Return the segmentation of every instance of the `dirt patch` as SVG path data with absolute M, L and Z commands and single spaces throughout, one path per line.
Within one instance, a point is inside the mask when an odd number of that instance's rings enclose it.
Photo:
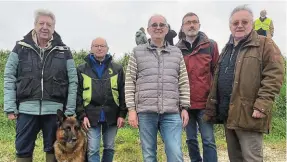
M 264 162 L 286 162 L 286 152 L 285 150 L 281 148 L 279 149 L 275 147 L 271 146 L 264 145 L 263 150 Z M 218 162 L 229 162 L 228 154 L 226 149 L 222 148 L 220 148 L 217 150 L 218 156 Z M 191 162 L 187 154 L 184 158 L 184 162 Z

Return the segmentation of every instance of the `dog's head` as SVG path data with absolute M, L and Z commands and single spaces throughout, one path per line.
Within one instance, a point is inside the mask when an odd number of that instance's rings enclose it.
M 58 123 L 57 140 L 68 148 L 72 149 L 73 148 L 76 146 L 77 142 L 81 129 L 81 127 L 78 121 L 75 117 L 66 117 L 62 111 L 57 109 Z

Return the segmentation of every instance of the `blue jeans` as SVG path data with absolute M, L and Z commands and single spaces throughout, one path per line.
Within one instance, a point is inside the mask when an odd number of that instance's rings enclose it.
M 97 127 L 90 127 L 87 133 L 88 145 L 87 155 L 88 153 L 88 162 L 100 162 L 100 158 L 99 151 L 100 153 L 101 134 L 103 137 L 103 144 L 104 148 L 101 162 L 111 162 L 113 161 L 114 151 L 114 145 L 115 137 L 117 133 L 117 129 L 118 129 L 116 125 L 114 126 L 109 126 L 105 123 L 97 125 Z
M 197 128 L 201 134 L 202 141 L 203 147 L 203 161 L 206 162 L 217 162 L 217 153 L 214 135 L 213 128 L 213 124 L 207 123 L 203 121 L 202 117 L 204 113 L 204 110 L 189 110 L 189 122 L 187 126 L 186 127 L 186 134 L 187 138 L 186 142 L 188 147 L 189 155 L 191 159 L 191 162 L 202 162 L 202 157 L 201 157 L 198 145 L 197 134 Z
M 183 162 L 182 145 L 181 141 L 182 139 L 182 123 L 181 118 L 179 114 L 167 114 L 147 113 L 139 113 L 138 115 L 139 123 L 139 127 L 142 150 L 144 162 L 157 162 L 157 154 L 156 156 L 157 148 L 157 133 L 159 129 L 162 138 L 165 145 L 165 151 L 167 158 L 167 162 Z

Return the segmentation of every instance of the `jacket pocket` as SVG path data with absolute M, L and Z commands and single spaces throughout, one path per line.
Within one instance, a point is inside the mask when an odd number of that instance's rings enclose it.
M 254 104 L 254 100 L 251 100 L 247 98 L 242 97 L 241 99 L 240 112 L 239 120 L 238 125 L 240 127 L 247 130 L 260 131 L 264 129 L 264 123 L 266 119 L 267 118 L 253 118 L 252 116 L 254 109 L 253 110 Z
M 52 92 L 51 96 L 54 97 L 62 98 L 63 99 L 67 98 L 68 90 L 68 82 L 64 80 L 58 79 L 57 80 L 54 76 L 53 78 L 53 81 Z
M 28 98 L 30 96 L 31 96 L 33 84 L 33 79 L 30 77 L 24 77 L 20 79 L 16 82 L 16 91 L 17 99 L 21 99 Z
M 22 72 L 31 72 L 32 70 L 32 65 L 33 67 L 32 62 L 33 61 L 19 61 L 19 68 L 20 68 Z

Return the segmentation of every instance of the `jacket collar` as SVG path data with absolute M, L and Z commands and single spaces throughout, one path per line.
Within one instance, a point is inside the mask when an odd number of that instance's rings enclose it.
M 147 48 L 151 50 L 156 50 L 158 47 L 151 42 L 151 39 L 148 39 Z M 168 41 L 165 41 L 163 47 L 161 47 L 162 51 L 169 52 L 171 51 L 170 45 L 166 42 Z
M 94 55 L 91 53 L 87 55 L 84 59 L 84 61 L 90 65 L 92 68 L 93 66 L 93 64 L 97 62 L 98 64 L 99 62 L 99 61 L 95 59 L 93 60 L 91 60 L 90 55 Z M 109 53 L 107 54 L 106 54 L 105 58 L 102 62 L 106 64 L 110 63 L 112 61 L 112 57 Z
M 55 30 L 52 36 L 52 39 L 48 42 L 50 42 L 50 46 L 51 48 L 55 46 L 66 46 L 62 41 L 61 37 Z M 35 33 L 34 29 L 29 32 L 29 33 L 25 35 L 23 40 L 22 41 L 26 43 L 31 45 L 31 46 L 35 47 L 39 46 L 37 44 L 34 40 L 35 38 L 34 39 L 32 38 L 36 36 L 32 36 L 36 34 Z
M 206 34 L 200 31 L 199 31 L 198 35 L 196 39 L 199 39 L 197 44 L 196 47 L 197 47 L 203 44 L 210 42 L 209 39 Z M 180 39 L 178 43 L 175 45 L 180 49 L 184 49 L 188 50 L 187 46 L 186 45 L 186 38 L 182 38 L 184 39 Z
M 252 30 L 250 34 L 247 35 L 247 38 L 244 38 L 242 43 L 244 43 L 244 47 L 251 46 L 260 46 L 260 37 L 255 30 Z M 231 42 L 233 45 L 233 36 L 231 35 L 228 43 L 230 44 Z

